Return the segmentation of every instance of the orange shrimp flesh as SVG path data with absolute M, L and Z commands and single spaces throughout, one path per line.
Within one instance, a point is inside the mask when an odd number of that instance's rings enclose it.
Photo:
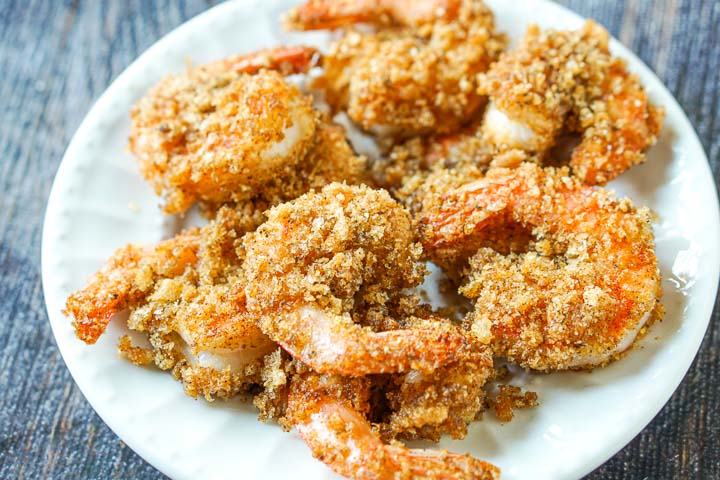
M 73 317 L 73 324 L 78 338 L 89 344 L 95 343 L 105 330 L 112 316 L 126 309 L 148 293 L 158 278 L 180 276 L 187 266 L 196 262 L 199 248 L 199 230 L 195 229 L 184 233 L 153 247 L 145 248 L 135 245 L 128 245 L 115 252 L 101 269 L 93 275 L 84 288 L 72 293 L 67 300 L 64 314 Z
M 348 317 L 329 314 L 315 308 L 294 306 L 293 311 L 281 313 L 283 325 L 277 326 L 267 320 L 260 323 L 262 330 L 276 341 L 295 358 L 301 361 L 320 373 L 330 373 L 351 376 L 361 376 L 371 374 L 392 373 L 416 370 L 431 372 L 443 365 L 456 359 L 469 342 L 453 328 L 447 328 L 439 321 L 423 327 L 378 332 L 359 326 Z M 293 328 L 294 334 L 288 335 L 287 327 Z
M 380 24 L 397 23 L 408 26 L 414 26 L 441 18 L 451 19 L 456 17 L 461 4 L 461 0 L 322 0 L 310 0 L 304 4 L 295 8 L 289 12 L 285 20 L 286 26 L 291 29 L 302 30 L 335 29 L 358 23 L 371 23 Z
M 349 385 L 346 379 L 310 374 L 293 379 L 288 397 L 288 418 L 315 456 L 336 472 L 349 478 L 364 479 L 414 479 L 421 478 L 444 479 L 498 479 L 500 472 L 497 467 L 467 455 L 461 455 L 445 451 L 413 450 L 401 446 L 384 444 L 373 430 L 363 414 L 367 408 L 368 386 L 359 379 L 349 381 L 357 383 Z M 354 394 L 348 395 L 348 389 Z
M 617 201 L 606 191 L 585 186 L 562 170 L 542 169 L 530 163 L 513 170 L 498 169 L 475 181 L 446 194 L 441 205 L 430 210 L 421 221 L 424 246 L 437 263 L 458 263 L 458 251 L 465 259 L 471 254 L 461 293 L 475 301 L 475 309 L 466 320 L 468 327 L 481 339 L 492 344 L 496 354 L 535 370 L 555 370 L 590 367 L 607 363 L 627 349 L 661 310 L 658 301 L 662 293 L 648 210 L 634 208 L 628 200 Z M 482 244 L 500 226 L 516 223 L 531 230 L 534 238 L 526 252 L 502 254 Z

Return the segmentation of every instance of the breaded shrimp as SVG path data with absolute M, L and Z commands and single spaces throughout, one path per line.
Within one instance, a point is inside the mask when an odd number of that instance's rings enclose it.
M 369 395 L 369 382 L 365 379 L 350 379 L 334 376 L 323 376 L 310 373 L 293 378 L 288 397 L 287 417 L 314 454 L 336 472 L 349 478 L 362 479 L 382 479 L 386 478 L 401 479 L 499 479 L 500 472 L 497 467 L 469 456 L 443 451 L 408 449 L 402 446 L 384 444 L 366 419 Z
M 127 246 L 116 252 L 102 269 L 93 276 L 86 287 L 68 297 L 65 314 L 73 317 L 78 337 L 87 343 L 94 343 L 104 331 L 112 315 L 130 308 L 128 327 L 133 330 L 147 333 L 153 351 L 145 351 L 132 345 L 126 336 L 119 347 L 122 354 L 135 363 L 154 363 L 162 369 L 169 370 L 183 382 L 187 393 L 193 396 L 202 395 L 209 399 L 234 395 L 257 380 L 262 357 L 276 348 L 275 343 L 265 336 L 248 315 L 242 296 L 238 297 L 236 286 L 244 281 L 240 267 L 242 252 L 236 244 L 245 227 L 241 216 L 226 207 L 218 212 L 216 219 L 201 229 L 193 229 L 151 247 Z
M 603 95 L 591 103 L 589 111 L 581 110 L 579 117 L 579 129 L 583 132 L 582 141 L 574 150 L 569 164 L 574 174 L 590 185 L 603 184 L 619 175 L 630 167 L 645 161 L 645 152 L 656 143 L 664 115 L 664 109 L 650 105 L 647 96 L 636 76 L 629 73 L 624 62 L 614 58 L 602 88 Z
M 420 260 L 422 250 L 415 237 L 415 229 L 410 215 L 385 192 L 363 186 L 353 187 L 335 183 L 316 193 L 308 194 L 270 210 L 267 222 L 243 239 L 247 253 L 243 268 L 246 277 L 245 292 L 249 311 L 257 317 L 260 328 L 293 356 L 318 372 L 351 375 L 400 372 L 414 369 L 429 371 L 455 359 L 467 345 L 467 339 L 452 325 L 429 318 L 408 329 L 374 331 L 357 307 L 382 305 L 403 290 L 420 284 L 426 271 Z
M 663 110 L 651 105 L 637 77 L 629 73 L 623 60 L 612 57 L 608 48 L 609 36 L 606 30 L 591 20 L 577 31 L 540 30 L 535 24 L 531 26 L 517 47 L 503 54 L 487 73 L 480 75 L 479 92 L 490 96 L 481 135 L 499 152 L 518 150 L 530 159 L 543 160 L 562 133 L 581 133 L 581 144 L 574 150 L 570 164 L 575 175 L 588 184 L 604 184 L 635 164 L 644 162 L 646 150 L 655 143 L 661 126 Z
M 283 79 L 283 74 L 305 72 L 314 65 L 315 50 L 308 47 L 283 47 L 245 55 L 232 57 L 190 70 L 186 74 L 167 77 L 133 108 L 130 148 L 138 159 L 142 174 L 165 199 L 166 213 L 181 213 L 198 200 L 210 214 L 224 204 L 241 204 L 258 200 L 262 209 L 301 194 L 308 190 L 287 193 L 276 185 L 282 181 L 298 186 L 318 167 L 310 162 L 331 157 L 338 168 L 326 172 L 332 180 L 355 181 L 365 167 L 346 143 L 334 138 L 330 142 L 327 133 L 342 127 L 332 125 L 313 108 L 311 98 Z M 321 155 L 312 152 L 317 148 L 321 150 Z
M 311 0 L 289 12 L 286 23 L 290 28 L 305 30 L 350 27 L 358 23 L 372 24 L 377 28 L 371 33 L 349 29 L 323 58 L 324 74 L 316 84 L 334 109 L 347 111 L 350 118 L 365 129 L 381 135 L 402 136 L 431 132 L 441 133 L 454 131 L 480 111 L 485 102 L 485 97 L 477 93 L 477 74 L 486 70 L 504 48 L 505 38 L 495 32 L 493 14 L 481 0 L 353 0 L 349 1 Z
M 609 192 L 583 185 L 577 178 L 568 177 L 566 170 L 542 169 L 533 164 L 526 164 L 514 170 L 496 169 L 486 176 L 443 195 L 442 203 L 428 210 L 421 221 L 424 244 L 432 259 L 447 266 L 471 255 L 460 292 L 474 301 L 475 309 L 465 320 L 468 327 L 479 339 L 492 344 L 495 354 L 536 370 L 556 370 L 591 367 L 608 363 L 629 348 L 644 329 L 662 311 L 658 301 L 662 292 L 648 209 L 635 209 L 628 200 L 615 200 Z M 528 229 L 534 238 L 523 252 L 501 253 L 483 244 L 512 223 Z
M 288 59 L 287 50 L 280 48 L 225 60 L 191 70 L 187 74 L 167 77 L 133 108 L 130 149 L 137 157 L 143 174 L 166 199 L 165 210 L 169 213 L 183 212 L 198 199 L 214 204 L 245 199 L 266 182 L 287 169 L 292 169 L 307 153 L 315 131 L 315 117 L 310 99 L 301 93 L 298 88 L 285 82 L 280 73 L 262 68 L 278 65 L 283 69 L 298 70 Z M 308 50 L 295 47 L 292 51 L 303 60 L 309 59 Z

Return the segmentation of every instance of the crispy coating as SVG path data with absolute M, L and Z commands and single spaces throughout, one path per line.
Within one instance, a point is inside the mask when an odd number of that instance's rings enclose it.
M 422 251 L 415 239 L 415 229 L 410 215 L 385 192 L 368 188 L 331 184 L 318 193 L 311 193 L 272 209 L 267 222 L 243 240 L 247 253 L 243 267 L 247 278 L 245 289 L 249 311 L 257 316 L 261 329 L 296 358 L 319 372 L 352 375 L 406 371 L 412 369 L 430 371 L 454 359 L 467 343 L 465 338 L 443 322 L 428 320 L 409 329 L 375 331 L 355 308 L 361 304 L 365 310 L 382 306 L 400 291 L 421 284 L 426 268 L 419 261 Z
M 154 354 L 152 350 L 133 345 L 131 338 L 126 335 L 120 338 L 118 344 L 118 351 L 122 357 L 134 364 L 140 366 L 152 365 L 154 362 Z
M 346 138 L 344 128 L 318 112 L 316 124 L 316 131 L 310 149 L 294 171 L 281 177 L 277 177 L 267 183 L 259 193 L 254 200 L 265 199 L 266 203 L 273 206 L 286 201 L 294 199 L 310 191 L 316 191 L 333 182 L 345 182 L 349 184 L 359 184 L 368 182 L 367 166 L 365 157 L 355 155 Z
M 316 129 L 312 144 L 308 152 L 292 171 L 288 171 L 267 181 L 261 189 L 255 192 L 249 200 L 234 204 L 234 208 L 245 221 L 245 231 L 252 231 L 266 221 L 265 211 L 272 207 L 296 198 L 308 192 L 322 189 L 325 185 L 335 182 L 345 182 L 349 184 L 371 183 L 365 157 L 355 155 L 346 138 L 344 128 L 316 111 Z M 212 218 L 218 206 L 207 203 L 203 204 L 206 216 Z
M 369 408 L 370 386 L 367 380 L 309 374 L 296 377 L 291 384 L 288 400 L 288 417 L 315 456 L 325 463 L 336 472 L 349 478 L 366 479 L 388 478 L 403 479 L 430 478 L 457 479 L 482 479 L 487 480 L 499 478 L 499 469 L 491 464 L 475 459 L 469 455 L 460 455 L 445 451 L 413 450 L 397 444 L 384 444 L 368 423 L 366 415 Z
M 305 160 L 300 174 L 307 184 L 297 190 L 293 198 L 297 198 L 302 193 L 319 190 L 326 185 L 335 182 L 344 182 L 350 184 L 368 183 L 367 167 L 365 157 L 355 155 L 346 138 L 345 128 L 320 115 L 313 146 Z M 289 184 L 286 180 L 285 185 Z
M 471 163 L 448 168 L 442 165 L 414 175 L 403 182 L 403 187 L 395 193 L 405 204 L 414 216 L 418 215 L 442 204 L 444 195 L 456 188 L 470 182 L 484 177 L 486 169 L 476 167 Z
M 238 285 L 244 281 L 241 268 L 242 252 L 238 242 L 244 230 L 244 219 L 231 209 L 226 208 L 219 211 L 216 219 L 201 229 L 193 229 L 151 247 L 128 246 L 119 250 L 85 287 L 69 296 L 65 313 L 74 316 L 77 336 L 88 343 L 94 343 L 105 328 L 112 315 L 129 308 L 128 328 L 147 333 L 153 352 L 133 347 L 128 338 L 120 339 L 120 353 L 134 363 L 146 364 L 150 356 L 158 367 L 170 371 L 182 381 L 187 393 L 193 396 L 202 395 L 209 399 L 217 397 L 227 398 L 246 388 L 259 379 L 262 356 L 274 349 L 276 345 L 260 331 L 246 311 L 244 299 L 238 292 Z
M 535 408 L 538 404 L 536 392 L 527 391 L 523 393 L 521 388 L 511 385 L 499 385 L 497 394 L 489 399 L 489 402 L 499 420 L 503 422 L 509 422 L 513 419 L 514 413 L 513 411 L 517 409 Z
M 393 437 L 398 436 L 411 439 L 426 439 L 438 442 L 442 434 L 449 434 L 455 439 L 464 438 L 467 433 L 467 425 L 481 413 L 484 407 L 485 396 L 484 385 L 493 372 L 491 350 L 478 342 L 472 341 L 462 358 L 427 374 L 417 371 L 412 371 L 403 375 L 395 375 L 384 389 L 388 404 L 389 412 L 381 428 L 384 434 Z
M 325 302 L 324 306 L 336 301 L 348 303 L 350 308 L 355 296 L 369 294 L 378 288 L 382 290 L 395 290 L 418 286 L 422 281 L 426 270 L 419 262 L 421 247 L 416 241 L 413 222 L 409 214 L 385 192 L 364 186 L 350 186 L 336 183 L 327 186 L 319 192 L 304 195 L 295 200 L 273 208 L 268 215 L 268 220 L 261 228 L 245 237 L 243 242 L 247 251 L 245 269 L 249 280 L 256 286 L 247 293 L 256 302 L 268 302 L 268 308 L 303 301 Z M 334 299 L 324 300 L 330 294 Z
M 306 154 L 312 143 L 315 129 L 315 117 L 310 99 L 302 94 L 298 88 L 289 84 L 276 71 L 264 70 L 252 75 L 229 72 L 208 74 L 202 67 L 187 74 L 167 77 L 133 108 L 130 148 L 138 159 L 142 174 L 165 199 L 165 212 L 180 213 L 199 200 L 213 204 L 242 201 L 249 198 L 268 181 L 285 172 L 291 172 Z
M 582 135 L 581 143 L 573 152 L 570 164 L 575 174 L 588 184 L 604 184 L 633 165 L 644 161 L 646 150 L 655 143 L 662 123 L 663 110 L 651 105 L 637 77 L 629 73 L 624 61 L 611 56 L 608 46 L 609 36 L 606 30 L 589 20 L 581 29 L 574 31 L 541 30 L 535 25 L 531 26 L 517 47 L 503 54 L 487 73 L 479 75 L 479 92 L 490 96 L 491 101 L 482 129 L 482 136 L 500 152 L 513 151 L 525 154 L 526 158 L 543 160 L 562 132 L 575 132 Z
M 133 108 L 130 148 L 138 159 L 141 172 L 165 198 L 165 212 L 181 213 L 198 200 L 210 217 L 221 205 L 234 204 L 246 210 L 253 204 L 257 212 L 333 181 L 360 182 L 364 174 L 364 159 L 355 156 L 344 138 L 344 130 L 313 109 L 310 97 L 303 95 L 297 87 L 286 82 L 281 73 L 263 68 L 272 67 L 286 73 L 302 72 L 309 68 L 315 50 L 305 47 L 286 47 L 222 60 L 190 70 L 184 74 L 167 77 Z
M 648 98 L 637 77 L 628 72 L 624 61 L 613 59 L 609 72 L 602 87 L 603 95 L 591 103 L 589 111 L 581 110 L 578 120 L 578 128 L 583 131 L 583 137 L 579 146 L 573 151 L 570 164 L 574 174 L 589 184 L 603 184 L 615 178 L 631 166 L 644 162 L 646 158 L 645 152 L 656 143 L 661 128 L 665 109 L 649 104 Z
M 260 373 L 262 389 L 253 397 L 253 404 L 259 411 L 259 420 L 264 421 L 276 420 L 284 429 L 289 431 L 293 426 L 284 418 L 286 413 L 288 388 L 292 376 L 307 370 L 296 371 L 298 366 L 302 369 L 303 365 L 293 361 L 291 357 L 280 348 L 277 349 L 263 358 L 263 365 Z
M 557 370 L 601 365 L 615 358 L 628 348 L 657 315 L 661 286 L 648 209 L 635 209 L 628 200 L 616 200 L 606 191 L 585 186 L 562 170 L 544 170 L 531 163 L 516 169 L 491 171 L 486 177 L 454 190 L 444 196 L 442 205 L 428 211 L 422 221 L 424 246 L 438 262 L 457 261 L 457 251 L 468 253 L 467 245 L 479 245 L 486 235 L 496 233 L 492 226 L 517 223 L 531 230 L 534 238 L 526 252 L 505 254 L 482 246 L 470 259 L 465 283 L 459 292 L 475 301 L 475 308 L 465 321 L 479 339 L 492 344 L 496 354 L 535 370 Z
M 316 84 L 333 108 L 345 110 L 351 118 L 365 129 L 385 135 L 404 136 L 432 131 L 439 133 L 452 132 L 472 118 L 484 105 L 484 96 L 477 94 L 477 74 L 486 70 L 503 49 L 506 42 L 504 36 L 495 33 L 493 14 L 481 0 L 399 1 L 395 0 L 339 2 L 312 0 L 290 13 L 289 26 L 300 29 L 334 28 L 361 23 L 371 23 L 378 27 L 372 33 L 349 29 L 323 58 L 324 74 Z
M 398 199 L 403 200 L 435 171 L 447 169 L 486 171 L 493 160 L 493 153 L 481 136 L 477 135 L 478 126 L 473 124 L 452 134 L 433 136 L 416 136 L 393 145 L 388 155 L 382 157 L 372 162 L 371 171 L 374 180 L 377 185 L 387 189 Z

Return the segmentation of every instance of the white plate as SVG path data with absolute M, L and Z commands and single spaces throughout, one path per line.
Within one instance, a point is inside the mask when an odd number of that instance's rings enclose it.
M 282 43 L 316 43 L 322 47 L 326 34 L 288 35 L 280 31 L 278 18 L 291 1 L 230 1 L 210 10 L 179 27 L 148 50 L 112 84 L 86 117 L 68 148 L 57 175 L 47 208 L 42 248 L 43 285 L 50 321 L 60 350 L 77 384 L 102 419 L 137 453 L 172 478 L 335 478 L 327 467 L 315 460 L 296 434 L 283 432 L 277 425 L 258 423 L 253 407 L 236 402 L 211 404 L 187 397 L 168 373 L 135 367 L 119 358 L 115 347 L 123 321 L 115 321 L 94 347 L 76 340 L 69 320 L 60 313 L 67 295 L 82 284 L 116 248 L 130 242 L 154 242 L 175 233 L 178 222 L 163 216 L 157 207 L 159 201 L 139 175 L 135 162 L 126 149 L 130 106 L 165 74 L 182 71 L 189 57 L 196 63 Z M 520 412 L 511 423 L 504 426 L 489 416 L 473 424 L 464 441 L 443 440 L 439 446 L 472 454 L 500 466 L 506 479 L 577 478 L 591 471 L 624 446 L 653 418 L 677 387 L 696 354 L 711 315 L 719 273 L 720 226 L 717 199 L 706 157 L 691 125 L 674 99 L 647 67 L 615 40 L 611 48 L 629 61 L 631 70 L 639 74 L 653 101 L 667 108 L 667 116 L 659 143 L 653 148 L 645 165 L 634 168 L 611 186 L 640 204 L 650 205 L 659 215 L 656 231 L 667 315 L 626 359 L 595 372 L 527 376 L 528 386 L 539 393 L 540 408 Z M 542 27 L 577 28 L 583 21 L 576 15 L 548 1 L 488 1 L 496 14 L 498 27 L 517 39 L 529 22 L 538 22 Z

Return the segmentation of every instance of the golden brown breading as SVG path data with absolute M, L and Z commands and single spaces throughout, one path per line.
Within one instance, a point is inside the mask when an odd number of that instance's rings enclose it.
M 315 128 L 315 118 L 310 99 L 302 94 L 298 88 L 287 83 L 279 73 L 267 69 L 251 75 L 232 72 L 208 74 L 200 68 L 185 74 L 166 78 L 133 108 L 130 147 L 138 159 L 142 175 L 154 184 L 156 192 L 164 196 L 166 213 L 181 213 L 198 200 L 213 204 L 242 201 L 252 197 L 267 182 L 286 173 L 292 173 L 312 144 Z
M 393 145 L 388 155 L 375 160 L 371 165 L 371 171 L 376 184 L 387 189 L 397 198 L 403 200 L 423 182 L 428 175 L 443 169 L 466 170 L 476 170 L 480 173 L 486 171 L 493 159 L 492 151 L 480 136 L 476 135 L 477 125 L 473 124 L 455 133 L 441 136 L 417 136 Z
M 510 422 L 514 415 L 513 411 L 517 409 L 535 408 L 538 404 L 536 392 L 527 391 L 523 393 L 521 388 L 511 385 L 499 385 L 497 394 L 489 399 L 489 402 L 499 420 L 503 422 Z
M 131 338 L 127 335 L 120 337 L 118 344 L 118 351 L 121 356 L 132 363 L 139 366 L 145 366 L 153 364 L 154 360 L 154 353 L 151 349 L 144 348 L 133 345 Z
M 457 439 L 464 438 L 467 433 L 467 425 L 481 413 L 484 407 L 485 393 L 483 389 L 487 380 L 493 374 L 491 350 L 476 342 L 471 342 L 471 347 L 467 349 L 464 358 L 440 368 L 429 374 L 413 371 L 403 376 L 395 375 L 384 390 L 388 400 L 389 416 L 385 419 L 386 424 L 381 427 L 386 435 L 399 436 L 405 438 L 438 441 L 443 434 L 448 434 Z

